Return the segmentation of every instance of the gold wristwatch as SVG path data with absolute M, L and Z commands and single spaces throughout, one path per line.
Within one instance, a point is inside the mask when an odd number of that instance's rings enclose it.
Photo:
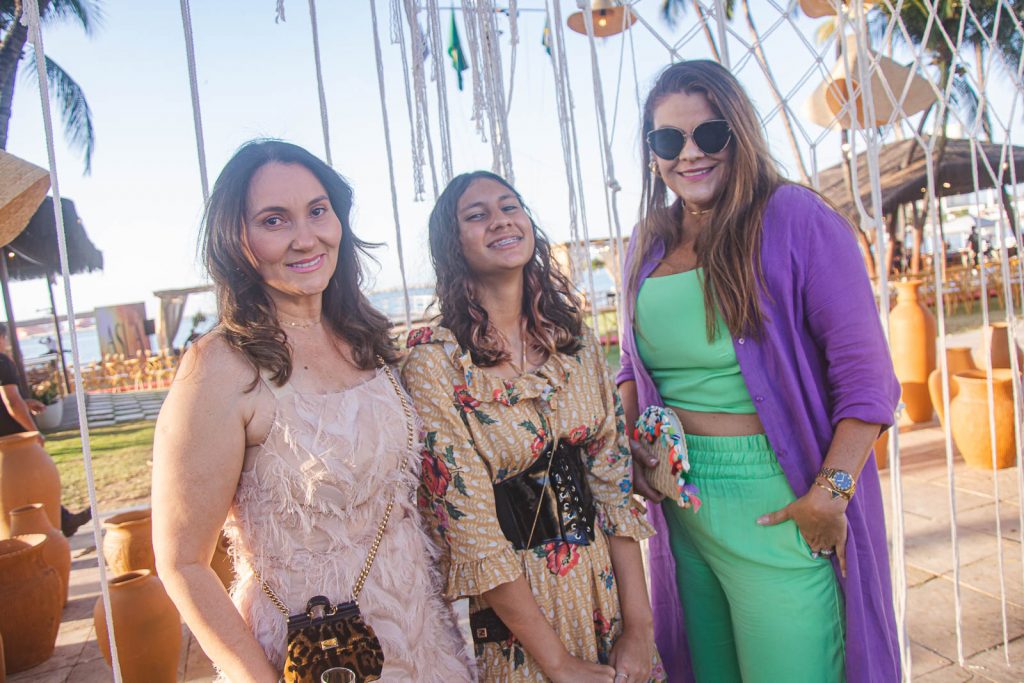
M 851 499 L 856 489 L 856 482 L 853 476 L 848 472 L 841 470 L 828 467 L 822 467 L 818 473 L 817 478 L 825 479 L 828 483 L 827 489 L 831 492 L 833 498 L 842 497 L 848 501 Z

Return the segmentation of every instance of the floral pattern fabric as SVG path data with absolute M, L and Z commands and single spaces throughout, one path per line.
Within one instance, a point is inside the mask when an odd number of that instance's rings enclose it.
M 589 661 L 606 662 L 622 626 L 616 581 L 611 565 L 607 535 L 645 539 L 653 533 L 632 493 L 631 462 L 621 406 L 600 347 L 590 334 L 576 355 L 555 354 L 537 369 L 513 379 L 503 379 L 475 366 L 449 330 L 439 326 L 411 330 L 408 340 L 410 351 L 401 375 L 422 420 L 425 432 L 419 504 L 442 549 L 442 570 L 446 577 L 446 598 L 469 597 L 471 613 L 488 607 L 481 594 L 525 574 L 538 605 L 571 654 Z M 501 531 L 495 512 L 493 485 L 526 470 L 555 438 L 583 447 L 588 480 L 598 510 L 594 542 L 585 546 L 556 542 L 517 552 Z M 482 681 L 547 681 L 536 661 L 513 639 L 504 643 L 489 643 L 475 648 Z M 662 680 L 660 664 L 655 661 L 651 680 Z

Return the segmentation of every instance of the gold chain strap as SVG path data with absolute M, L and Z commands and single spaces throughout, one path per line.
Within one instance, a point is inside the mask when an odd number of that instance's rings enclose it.
M 378 551 L 388 524 L 395 500 L 394 491 L 388 501 L 382 521 L 377 530 L 366 560 L 353 588 L 353 601 L 358 604 L 358 597 L 362 590 Z M 404 474 L 407 468 L 409 459 L 408 454 L 413 451 L 415 444 L 415 421 L 411 407 L 405 394 L 401 389 L 390 368 L 379 355 L 376 360 L 383 368 L 395 391 L 399 396 L 406 419 L 408 435 L 407 454 L 402 460 L 399 470 L 399 475 Z M 279 611 L 283 613 L 286 617 L 290 616 L 286 606 L 263 579 L 257 570 L 253 569 L 255 577 L 260 581 L 263 591 Z

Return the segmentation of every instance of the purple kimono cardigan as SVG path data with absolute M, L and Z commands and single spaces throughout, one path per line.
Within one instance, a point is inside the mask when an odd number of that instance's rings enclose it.
M 836 424 L 845 417 L 891 426 L 900 391 L 861 254 L 850 226 L 814 193 L 799 185 L 781 186 L 769 200 L 764 214 L 761 258 L 769 297 L 761 297 L 766 320 L 762 340 L 740 337 L 733 340 L 740 369 L 768 439 L 797 497 L 808 492 L 829 448 Z M 875 458 L 869 458 L 848 508 L 847 576 L 844 580 L 833 562 L 845 599 L 846 627 L 845 655 L 847 683 L 891 683 L 901 678 L 881 490 Z M 671 681 L 686 681 L 692 678 L 666 523 L 659 505 L 649 505 L 649 517 L 658 532 L 650 541 L 651 587 L 656 640 Z M 664 403 L 640 358 L 632 326 L 625 324 L 621 334 L 621 368 L 615 382 L 636 381 L 640 409 Z M 633 259 L 642 258 L 641 282 L 652 273 L 665 252 L 665 244 L 655 243 L 648 254 L 636 255 L 632 239 L 626 256 L 627 272 Z M 630 320 L 637 292 L 625 292 Z

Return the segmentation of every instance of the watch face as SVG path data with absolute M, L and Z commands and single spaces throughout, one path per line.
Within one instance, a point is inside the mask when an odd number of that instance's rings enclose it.
M 853 485 L 853 478 L 849 473 L 842 471 L 836 471 L 831 479 L 833 483 L 839 490 L 848 491 Z

